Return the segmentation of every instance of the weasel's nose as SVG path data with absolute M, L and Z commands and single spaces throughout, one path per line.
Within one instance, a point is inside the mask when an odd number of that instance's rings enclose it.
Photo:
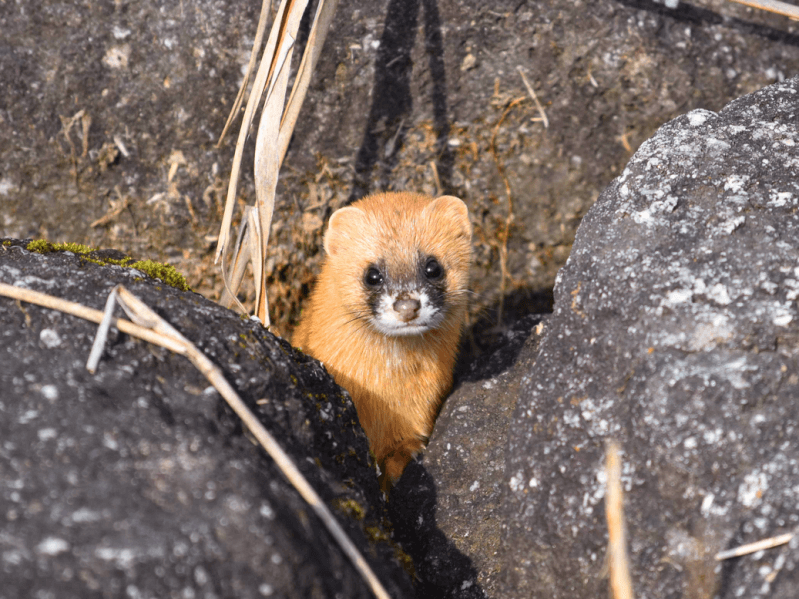
M 417 316 L 421 306 L 419 299 L 399 299 L 394 302 L 393 307 L 394 310 L 403 322 L 408 322 L 412 320 Z

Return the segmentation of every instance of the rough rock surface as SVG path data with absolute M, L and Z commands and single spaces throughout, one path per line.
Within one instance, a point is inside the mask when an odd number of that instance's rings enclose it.
M 436 172 L 443 188 L 463 196 L 475 218 L 477 310 L 490 306 L 511 289 L 548 290 L 569 253 L 580 218 L 629 158 L 633 150 L 667 120 L 695 108 L 718 110 L 727 102 L 799 70 L 798 26 L 784 18 L 719 0 L 680 1 L 674 10 L 651 0 L 342 0 L 282 173 L 269 266 L 274 269 L 269 291 L 274 320 L 285 331 L 318 267 L 321 229 L 326 215 L 355 194 L 386 187 L 436 192 Z M 4 235 L 86 243 L 168 262 L 186 274 L 192 287 L 212 299 L 223 287 L 213 263 L 213 248 L 221 217 L 219 208 L 230 167 L 233 138 L 215 147 L 249 56 L 260 3 L 238 0 L 79 0 L 0 3 L 0 80 L 0 228 Z M 543 126 L 516 67 L 521 67 L 547 112 L 549 128 Z M 245 166 L 241 199 L 253 202 L 251 166 Z M 508 226 L 509 188 L 513 202 L 513 222 Z M 507 237 L 507 270 L 499 268 Z
M 118 333 L 112 334 L 96 376 L 84 370 L 96 325 L 55 311 L 0 297 L 0 599 L 24 597 L 297 597 L 372 597 L 370 591 L 304 501 L 284 479 L 270 458 L 242 432 L 240 422 L 206 380 L 186 359 Z M 129 268 L 99 266 L 78 255 L 62 252 L 43 255 L 24 251 L 18 242 L 0 245 L 0 280 L 102 309 L 111 286 L 120 282 L 173 324 L 213 360 L 326 501 L 394 597 L 413 597 L 410 579 L 395 557 L 396 548 L 383 526 L 385 510 L 366 442 L 351 401 L 317 363 L 295 351 L 253 322 L 245 320 L 194 293 L 174 290 Z
M 557 279 L 555 312 L 546 325 L 535 367 L 520 388 L 520 398 L 508 433 L 508 493 L 502 506 L 504 571 L 498 597 L 596 598 L 606 594 L 603 450 L 605 439 L 615 438 L 623 448 L 627 527 L 636 597 L 795 597 L 799 578 L 796 549 L 788 546 L 719 564 L 712 558 L 717 551 L 792 530 L 799 524 L 799 403 L 799 309 L 799 77 L 735 100 L 718 113 L 697 109 L 666 124 L 644 145 L 583 219 L 571 257 Z
M 507 488 L 505 440 L 518 399 L 518 389 L 524 377 L 533 369 L 539 340 L 535 327 L 542 320 L 541 316 L 530 315 L 520 320 L 507 330 L 498 346 L 476 361 L 456 379 L 456 389 L 445 403 L 427 448 L 416 464 L 411 464 L 392 493 L 389 508 L 397 537 L 414 560 L 417 572 L 436 592 L 428 591 L 429 597 L 476 598 L 496 596 L 498 576 L 506 567 L 502 562 L 501 537 L 502 523 L 498 509 Z

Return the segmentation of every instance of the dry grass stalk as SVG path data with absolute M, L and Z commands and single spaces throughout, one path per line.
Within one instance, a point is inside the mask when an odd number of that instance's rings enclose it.
M 304 54 L 299 67 L 295 84 L 291 92 L 283 117 L 278 144 L 280 160 L 282 162 L 286 154 L 293 130 L 310 83 L 310 79 L 317 64 L 339 0 L 320 0 L 317 9 Z
M 245 404 L 226 380 L 221 370 L 189 341 L 141 301 L 120 284 L 114 288 L 103 312 L 38 292 L 0 283 L 0 295 L 57 310 L 97 323 L 107 322 L 105 329 L 112 323 L 122 332 L 160 346 L 187 357 L 219 392 L 274 461 L 287 479 L 311 507 L 372 590 L 378 599 L 391 599 L 366 561 L 338 523 L 333 515 L 290 458 Z M 133 322 L 111 317 L 114 301 L 119 301 Z
M 256 289 L 255 314 L 265 326 L 269 326 L 268 304 L 266 294 L 266 273 L 263 269 L 274 207 L 275 193 L 280 168 L 314 69 L 320 55 L 338 0 L 320 0 L 303 57 L 287 103 L 286 96 L 291 60 L 298 28 L 309 0 L 282 0 L 265 47 L 246 108 L 237 142 L 215 260 L 222 258 L 222 272 L 226 292 L 223 297 L 223 304 L 228 305 L 234 301 L 242 278 L 229 278 L 227 267 L 232 218 L 244 144 L 262 96 L 264 103 L 255 147 L 255 170 L 256 204 L 245 223 L 251 230 L 248 239 L 251 243 L 238 244 L 232 260 L 235 270 L 244 272 L 241 264 L 252 263 Z M 245 79 L 223 135 L 240 108 L 265 28 L 266 14 L 269 3 L 264 0 L 256 39 Z M 252 224 L 257 221 L 257 231 L 252 231 Z
M 123 196 L 118 185 L 114 189 L 119 199 L 118 201 L 112 201 L 112 209 L 104 215 L 90 224 L 90 228 L 95 228 L 109 223 L 117 216 L 127 209 L 130 203 L 130 199 L 128 195 Z
M 502 327 L 505 294 L 507 289 L 508 271 L 507 265 L 508 243 L 512 224 L 515 218 L 514 213 L 512 190 L 503 164 L 498 155 L 496 144 L 496 138 L 502 124 L 507 116 L 514 107 L 527 99 L 523 96 L 513 99 L 507 106 L 494 128 L 490 142 L 489 148 L 505 187 L 508 206 L 508 213 L 502 228 L 498 233 L 499 243 L 500 272 L 501 276 L 499 292 L 500 296 L 497 314 L 497 326 Z
M 729 0 L 731 1 L 751 7 L 786 16 L 794 20 L 799 20 L 799 8 L 797 6 L 776 0 Z
M 443 195 L 443 188 L 435 161 L 430 161 L 430 165 L 433 175 L 434 180 L 436 187 L 436 192 L 437 196 Z
M 255 37 L 246 72 L 231 110 L 224 126 L 223 130 L 217 143 L 217 148 L 221 147 L 223 141 L 229 129 L 239 112 L 258 58 L 258 52 L 262 44 L 268 18 L 271 0 L 262 0 L 262 5 Z
M 614 442 L 610 442 L 607 447 L 606 458 L 607 489 L 605 498 L 609 540 L 608 548 L 610 583 L 613 599 L 633 599 L 632 585 L 629 570 L 629 562 L 627 554 L 625 527 L 623 511 L 623 492 L 621 484 L 621 462 L 618 445 Z
M 255 314 L 265 326 L 269 325 L 268 305 L 266 294 L 266 278 L 262 267 L 266 253 L 274 208 L 275 196 L 281 161 L 277 148 L 287 89 L 294 44 L 302 15 L 307 5 L 307 0 L 288 0 L 279 28 L 273 27 L 267 46 L 275 40 L 275 50 L 272 54 L 267 86 L 255 145 L 254 171 L 256 198 L 255 214 L 259 222 L 258 241 L 257 252 L 250 255 L 251 263 L 262 273 L 260 277 L 255 274 Z
M 516 67 L 528 92 L 532 100 L 533 100 L 540 115 L 540 119 L 546 129 L 548 127 L 549 121 L 543 107 L 537 97 L 536 93 L 524 74 L 522 67 L 518 66 Z
M 715 561 L 721 561 L 750 554 L 782 545 L 788 543 L 794 537 L 793 533 L 788 533 L 740 546 L 736 548 L 717 553 L 715 557 Z
M 31 290 L 6 284 L 0 282 L 0 295 L 66 313 L 99 324 L 103 321 L 104 315 L 102 311 L 86 307 L 80 304 Z M 112 318 L 111 323 L 120 331 L 124 333 L 163 347 L 180 354 L 181 347 L 177 344 L 167 340 L 162 343 L 162 336 L 158 335 L 147 329 L 129 321 Z
M 257 231 L 260 225 L 258 220 L 253 213 L 255 208 L 251 206 L 245 206 L 243 215 L 233 253 L 233 262 L 229 271 L 230 280 L 223 279 L 225 287 L 219 304 L 228 307 L 236 303 L 243 314 L 248 311 L 231 290 L 238 290 L 244 278 L 246 268 L 250 261 L 250 257 L 258 240 L 253 238 L 250 232 L 255 231 L 257 236 Z

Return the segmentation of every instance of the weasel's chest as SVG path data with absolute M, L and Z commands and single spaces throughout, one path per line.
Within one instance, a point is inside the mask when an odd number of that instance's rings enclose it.
M 416 401 L 424 403 L 434 399 L 439 389 L 445 386 L 448 375 L 446 366 L 429 354 L 416 352 L 403 355 L 394 354 L 374 355 L 368 371 L 361 370 L 360 375 L 366 377 L 358 382 L 373 395 L 392 401 Z

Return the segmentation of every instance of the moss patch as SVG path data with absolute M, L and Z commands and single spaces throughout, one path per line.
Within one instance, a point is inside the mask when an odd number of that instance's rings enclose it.
M 100 265 L 115 265 L 130 268 L 134 268 L 148 275 L 182 291 L 191 291 L 184 277 L 172 266 L 150 260 L 134 261 L 129 257 L 118 259 L 102 256 L 93 248 L 82 244 L 72 243 L 51 243 L 45 240 L 35 240 L 28 243 L 26 250 L 43 254 L 60 251 L 68 251 L 80 255 L 82 259 Z
M 335 508 L 353 518 L 356 520 L 363 520 L 365 516 L 365 510 L 357 501 L 348 498 L 344 499 L 340 498 L 333 501 Z
M 82 244 L 72 243 L 57 243 L 53 244 L 45 240 L 33 240 L 27 246 L 27 250 L 43 254 L 58 251 L 67 251 L 79 254 L 85 254 L 94 251 L 94 248 Z
M 150 260 L 145 260 L 126 265 L 143 272 L 154 278 L 158 279 L 171 286 L 183 291 L 189 291 L 190 289 L 184 277 L 172 266 Z

